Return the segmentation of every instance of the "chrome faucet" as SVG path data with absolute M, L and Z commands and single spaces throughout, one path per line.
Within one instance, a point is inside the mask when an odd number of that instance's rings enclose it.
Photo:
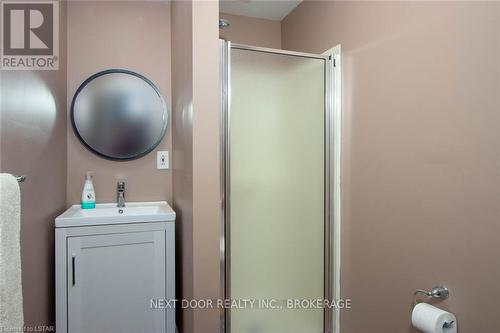
M 118 182 L 117 185 L 117 207 L 125 207 L 125 182 Z

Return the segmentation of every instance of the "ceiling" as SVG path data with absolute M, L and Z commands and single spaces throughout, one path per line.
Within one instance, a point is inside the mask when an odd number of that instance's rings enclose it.
M 219 0 L 219 8 L 222 13 L 237 15 L 260 18 L 280 21 L 290 13 L 295 7 L 299 5 L 302 0 Z

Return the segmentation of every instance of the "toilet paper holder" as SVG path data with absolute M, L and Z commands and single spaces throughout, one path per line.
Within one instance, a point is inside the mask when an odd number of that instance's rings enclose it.
M 449 290 L 446 286 L 442 286 L 438 285 L 439 286 L 435 286 L 429 291 L 421 289 L 417 289 L 414 291 L 413 298 L 413 308 L 417 303 L 417 297 L 420 293 L 428 297 L 435 299 L 443 300 L 448 298 L 449 296 Z

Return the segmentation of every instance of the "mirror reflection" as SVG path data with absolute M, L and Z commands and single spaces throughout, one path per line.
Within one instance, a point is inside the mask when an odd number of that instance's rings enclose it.
M 125 70 L 108 70 L 96 74 L 85 81 L 78 89 L 73 99 L 71 111 L 72 124 L 76 134 L 85 146 L 98 155 L 111 159 L 122 160 L 134 159 L 143 156 L 155 148 L 164 136 L 168 121 L 168 114 L 165 103 L 158 89 L 150 80 L 139 74 Z

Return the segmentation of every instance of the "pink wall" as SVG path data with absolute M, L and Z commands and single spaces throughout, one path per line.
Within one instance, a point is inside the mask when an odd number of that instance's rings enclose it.
M 133 1 L 69 1 L 68 6 L 68 71 L 67 100 L 68 110 L 76 89 L 89 76 L 101 70 L 112 68 L 123 68 L 138 72 L 153 81 L 159 88 L 170 110 L 171 107 L 170 38 L 170 3 L 161 1 L 157 2 Z M 118 179 L 125 178 L 127 201 L 148 201 L 163 200 L 172 201 L 172 177 L 171 170 L 156 170 L 156 150 L 171 150 L 171 127 L 170 123 L 163 141 L 155 150 L 144 157 L 133 161 L 117 162 L 104 159 L 87 150 L 76 137 L 70 123 L 68 126 L 68 159 L 67 204 L 78 204 L 80 200 L 85 172 L 90 170 L 95 172 L 94 183 L 98 202 L 116 202 L 116 183 Z
M 49 326 L 54 324 L 54 218 L 66 209 L 66 38 L 66 6 L 62 2 L 60 6 L 59 71 L 0 71 L 0 172 L 10 173 L 27 176 L 27 180 L 21 184 L 21 249 L 23 298 L 25 325 L 33 327 L 40 325 Z
M 220 295 L 219 257 L 220 207 L 219 181 L 218 54 L 217 2 L 183 2 L 103 1 L 72 1 L 62 6 L 61 23 L 61 69 L 56 72 L 2 72 L 1 171 L 28 175 L 28 179 L 22 186 L 22 251 L 25 316 L 27 325 L 53 325 L 54 292 L 53 263 L 53 221 L 68 205 L 79 203 L 85 170 L 95 171 L 95 184 L 98 202 L 115 201 L 116 178 L 124 177 L 127 183 L 127 201 L 166 200 L 172 202 L 178 214 L 178 258 L 180 262 L 179 297 L 215 298 Z M 156 170 L 156 155 L 152 153 L 136 161 L 116 162 L 105 160 L 87 151 L 74 135 L 67 112 L 74 93 L 81 82 L 92 74 L 107 68 L 126 68 L 144 74 L 157 84 L 169 107 L 173 101 L 171 119 L 176 145 L 172 154 L 173 172 Z M 180 312 L 183 332 L 216 332 L 219 328 L 219 311 Z M 166 137 L 157 149 L 171 150 L 172 131 L 169 127 Z M 171 38 L 173 39 L 174 85 L 171 100 Z M 173 9 L 172 23 L 170 13 L 171 5 Z
M 413 290 L 443 283 L 449 286 L 452 296 L 440 306 L 457 314 L 459 332 L 500 332 L 500 323 L 497 319 L 497 297 L 499 293 L 500 267 L 498 263 L 498 245 L 500 241 L 500 130 L 500 65 L 500 4 L 495 2 L 347 2 L 305 1 L 282 21 L 282 42 L 285 49 L 320 53 L 340 43 L 343 51 L 343 143 L 342 172 L 343 198 L 341 295 L 352 299 L 353 309 L 341 312 L 342 333 L 411 332 L 409 315 Z M 478 290 L 486 290 L 485 294 L 478 295 Z
M 194 297 L 198 299 L 214 299 L 221 297 L 220 284 L 220 237 L 221 227 L 220 176 L 219 107 L 219 73 L 218 14 L 218 1 L 193 1 L 193 157 L 193 208 L 194 218 L 193 222 L 194 280 Z M 220 311 L 216 309 L 210 310 L 195 310 L 194 323 L 195 332 L 220 332 Z
M 219 74 L 218 41 L 218 3 L 213 1 L 174 1 L 172 5 L 173 75 L 173 139 L 174 145 L 173 202 L 177 215 L 178 298 L 199 299 L 216 298 L 220 297 L 220 268 L 219 245 L 220 232 L 219 153 L 219 93 L 218 78 Z M 218 332 L 220 327 L 220 312 L 216 310 L 198 310 L 182 309 L 178 315 L 178 324 L 182 333 L 203 332 Z
M 227 40 L 235 43 L 279 49 L 281 48 L 281 25 L 280 21 L 276 21 L 230 14 L 220 13 L 219 17 L 230 21 L 230 26 L 220 30 L 220 37 Z
M 193 256 L 193 126 L 192 122 L 193 114 L 193 67 L 192 54 L 193 50 L 192 39 L 192 1 L 172 1 L 172 19 L 171 24 L 172 44 L 176 46 L 172 48 L 172 123 L 173 157 L 173 208 L 176 212 L 176 297 L 180 299 L 193 299 L 193 281 L 194 277 Z M 189 308 L 177 312 L 178 332 L 189 333 L 194 331 L 194 325 L 193 312 Z

